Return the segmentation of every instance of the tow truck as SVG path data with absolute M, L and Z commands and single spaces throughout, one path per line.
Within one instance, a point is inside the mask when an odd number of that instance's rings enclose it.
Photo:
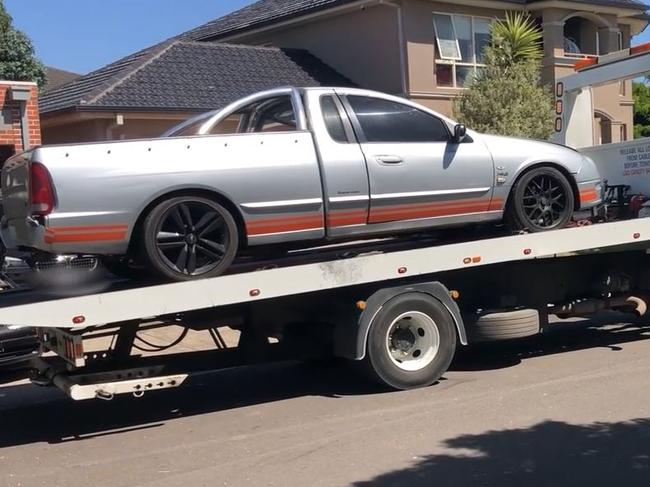
M 333 356 L 359 362 L 372 379 L 394 390 L 432 385 L 445 374 L 458 347 L 476 343 L 529 337 L 545 331 L 551 314 L 563 318 L 588 315 L 607 308 L 644 316 L 650 301 L 650 218 L 637 218 L 640 208 L 630 211 L 630 194 L 650 195 L 649 177 L 632 177 L 627 158 L 612 157 L 612 153 L 628 156 L 627 146 L 648 145 L 646 141 L 625 142 L 623 147 L 594 147 L 590 87 L 636 77 L 650 71 L 650 44 L 599 58 L 598 64 L 581 64 L 575 73 L 559 80 L 556 86 L 556 141 L 582 149 L 599 164 L 618 198 L 608 210 L 575 222 L 574 227 L 542 233 L 507 235 L 504 230 L 492 227 L 297 250 L 267 260 L 241 260 L 228 275 L 202 280 L 170 284 L 118 281 L 89 286 L 84 293 L 67 297 L 40 290 L 12 290 L 0 294 L 0 324 L 36 328 L 43 355 L 33 361 L 32 381 L 38 385 L 58 387 L 75 400 L 110 399 L 120 394 L 142 395 L 152 391 L 181 387 L 192 374 L 275 360 Z M 156 354 L 137 353 L 147 342 L 142 331 L 171 326 L 181 328 L 180 336 L 165 347 L 152 347 Z M 210 350 L 176 353 L 172 349 L 191 330 L 209 332 L 216 346 Z M 222 335 L 225 328 L 241 332 L 236 346 L 228 344 Z M 106 344 L 103 348 L 88 345 L 100 339 Z

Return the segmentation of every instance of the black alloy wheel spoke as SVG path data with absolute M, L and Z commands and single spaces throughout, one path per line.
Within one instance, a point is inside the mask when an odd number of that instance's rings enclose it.
M 208 212 L 199 219 L 195 226 L 195 231 L 201 232 L 214 220 L 219 218 L 219 215 L 215 212 Z
M 185 223 L 187 228 L 191 230 L 193 227 L 193 222 L 191 213 L 189 207 L 185 204 L 180 204 L 179 207 Z
M 203 237 L 206 235 L 208 235 L 222 227 L 224 223 L 222 218 L 218 216 L 214 220 L 209 223 L 204 229 L 200 230 L 198 230 L 199 234 L 199 237 Z
M 192 245 L 189 249 L 186 269 L 185 269 L 187 274 L 192 274 L 196 271 L 197 265 L 197 252 L 196 245 Z
M 182 216 L 178 207 L 177 207 L 171 212 L 171 216 L 173 221 L 178 228 L 184 233 L 187 231 L 186 225 L 183 220 Z
M 544 228 L 551 228 L 561 219 L 566 206 L 566 200 L 567 196 L 564 189 L 555 178 L 546 176 L 537 176 L 530 180 L 525 189 L 522 199 L 522 207 L 525 214 L 531 223 Z
M 189 245 L 185 244 L 178 256 L 178 257 L 176 261 L 176 268 L 181 272 L 185 272 L 186 268 L 188 251 L 188 246 Z
M 205 274 L 220 264 L 226 256 L 230 239 L 225 219 L 211 205 L 198 201 L 179 202 L 168 211 L 159 223 L 155 241 L 159 254 L 168 265 L 177 272 L 191 276 Z
M 226 250 L 226 246 L 222 244 L 204 238 L 200 238 L 200 242 L 201 246 L 207 248 L 221 256 L 225 254 Z

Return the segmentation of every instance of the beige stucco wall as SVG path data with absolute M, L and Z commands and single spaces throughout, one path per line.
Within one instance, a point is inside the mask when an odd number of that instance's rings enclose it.
M 104 135 L 107 124 L 105 120 L 87 120 L 85 121 L 75 122 L 52 126 L 44 125 L 42 130 L 43 144 L 56 144 L 82 142 L 88 142 L 104 140 Z
M 124 125 L 115 125 L 115 119 L 101 118 L 73 121 L 54 125 L 46 122 L 43 127 L 43 144 L 54 144 L 126 139 L 157 137 L 186 118 L 185 116 L 174 118 L 164 117 L 156 118 L 156 114 L 151 114 L 144 118 L 130 118 L 124 115 Z
M 402 87 L 398 15 L 395 8 L 383 4 L 363 9 L 357 9 L 319 20 L 288 27 L 279 32 L 244 36 L 237 39 L 237 42 L 291 48 L 299 48 L 307 50 L 360 86 L 390 93 L 401 93 Z
M 406 39 L 409 91 L 410 97 L 448 116 L 452 116 L 452 100 L 463 90 L 459 89 L 437 87 L 435 77 L 435 39 L 433 23 L 433 12 L 444 12 L 493 18 L 503 16 L 504 11 L 500 10 L 471 7 L 449 3 L 432 2 L 423 0 L 411 0 L 403 3 L 404 33 Z

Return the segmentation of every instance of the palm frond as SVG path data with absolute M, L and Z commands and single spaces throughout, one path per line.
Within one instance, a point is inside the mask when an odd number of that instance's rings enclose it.
M 496 21 L 492 24 L 491 31 L 493 46 L 498 52 L 499 57 L 505 62 L 517 62 L 527 60 L 539 60 L 542 56 L 542 32 L 535 24 L 532 18 L 528 15 L 521 12 L 507 12 L 505 18 Z

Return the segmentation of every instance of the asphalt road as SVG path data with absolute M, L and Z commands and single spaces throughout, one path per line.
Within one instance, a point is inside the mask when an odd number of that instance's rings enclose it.
M 428 389 L 392 394 L 369 386 L 346 367 L 285 364 L 225 371 L 197 378 L 184 389 L 153 394 L 138 400 L 128 397 L 109 402 L 73 403 L 56 391 L 13 382 L 0 387 L 0 486 L 184 486 L 437 486 L 650 485 L 650 320 L 632 323 L 610 316 L 607 320 L 570 325 L 555 325 L 552 331 L 533 340 L 463 351 L 440 383 Z

